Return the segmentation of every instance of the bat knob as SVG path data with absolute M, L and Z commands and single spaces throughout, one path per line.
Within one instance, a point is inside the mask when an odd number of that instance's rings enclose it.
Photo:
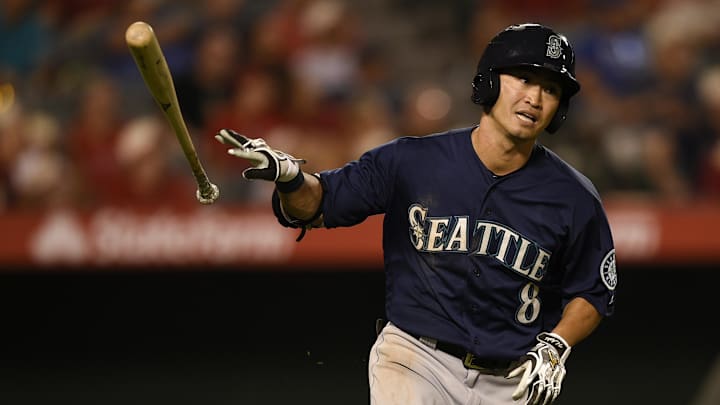
M 220 195 L 219 188 L 214 184 L 210 183 L 210 189 L 207 189 L 202 192 L 198 189 L 196 192 L 196 196 L 199 202 L 202 204 L 208 205 L 214 203 Z

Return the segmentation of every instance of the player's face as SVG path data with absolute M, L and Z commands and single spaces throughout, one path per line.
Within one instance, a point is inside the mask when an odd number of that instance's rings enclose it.
M 520 140 L 526 140 L 535 139 L 551 121 L 560 103 L 562 87 L 551 73 L 541 69 L 523 68 L 508 69 L 500 74 L 500 90 L 498 99 L 490 112 L 490 116 L 496 123 L 501 132 L 510 137 Z

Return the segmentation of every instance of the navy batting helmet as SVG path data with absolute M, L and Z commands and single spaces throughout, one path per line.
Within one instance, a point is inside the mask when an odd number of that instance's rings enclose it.
M 563 90 L 559 107 L 551 122 L 546 129 L 549 133 L 554 133 L 566 119 L 570 98 L 580 90 L 580 85 L 575 76 L 575 56 L 573 50 L 566 37 L 545 26 L 538 24 L 522 24 L 510 26 L 496 35 L 489 43 L 479 61 L 473 82 L 472 102 L 490 107 L 495 103 L 499 95 L 499 71 L 506 68 L 525 66 L 541 68 L 557 74 Z

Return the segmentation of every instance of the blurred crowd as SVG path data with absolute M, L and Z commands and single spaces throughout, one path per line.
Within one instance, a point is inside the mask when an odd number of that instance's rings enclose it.
M 587 175 L 603 194 L 679 202 L 720 198 L 720 0 L 455 0 L 451 1 L 409 0 L 1 0 L 0 5 L 0 212 L 71 206 L 80 209 L 109 205 L 196 205 L 191 172 L 168 125 L 149 94 L 125 44 L 125 28 L 137 20 L 152 24 L 172 71 L 181 109 L 208 175 L 221 188 L 220 204 L 266 204 L 271 185 L 241 180 L 244 163 L 230 156 L 212 137 L 219 128 L 231 128 L 307 160 L 307 172 L 338 167 L 372 147 L 404 135 L 419 136 L 477 122 L 480 110 L 470 102 L 470 84 L 479 56 L 492 35 L 513 22 L 541 22 L 567 34 L 577 53 L 577 75 L 583 89 L 571 104 L 568 123 L 556 134 L 543 136 L 540 140 Z M 445 29 L 437 29 L 437 20 L 446 19 Z

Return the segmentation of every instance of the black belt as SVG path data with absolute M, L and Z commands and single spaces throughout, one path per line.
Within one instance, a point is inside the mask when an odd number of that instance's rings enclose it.
M 419 341 L 430 347 L 444 352 L 458 358 L 462 361 L 465 368 L 477 370 L 488 374 L 501 375 L 506 375 L 510 368 L 516 364 L 516 361 L 507 360 L 491 359 L 479 357 L 460 346 L 454 344 L 423 336 L 415 336 Z

